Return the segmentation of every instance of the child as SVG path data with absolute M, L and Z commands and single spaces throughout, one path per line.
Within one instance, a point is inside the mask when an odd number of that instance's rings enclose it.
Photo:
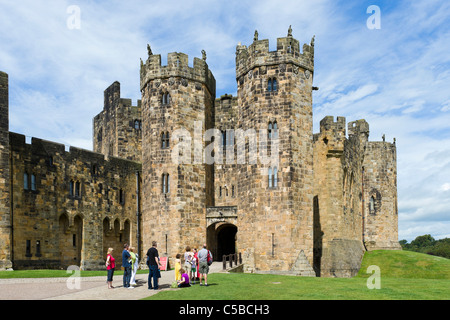
M 180 269 L 181 276 L 181 280 L 178 284 L 179 289 L 180 288 L 185 287 L 189 287 L 191 286 L 189 282 L 189 277 L 185 270 L 184 269 Z
M 180 274 L 181 268 L 181 254 L 177 254 L 176 256 L 175 265 L 175 281 L 177 281 L 177 282 L 181 281 L 181 272 Z
M 193 280 L 193 284 L 195 284 L 196 273 L 197 269 L 197 257 L 195 253 L 196 253 L 196 249 L 194 249 L 194 255 L 192 256 L 191 263 L 190 273 L 191 275 L 191 280 Z

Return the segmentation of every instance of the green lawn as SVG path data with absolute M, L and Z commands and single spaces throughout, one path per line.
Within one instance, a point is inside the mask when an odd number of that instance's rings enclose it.
M 359 274 L 353 278 L 317 278 L 271 275 L 247 274 L 232 273 L 228 274 L 211 274 L 208 278 L 208 287 L 196 285 L 191 287 L 170 291 L 163 291 L 147 299 L 154 300 L 277 300 L 305 299 L 310 300 L 318 299 L 323 300 L 350 300 L 354 299 L 365 300 L 433 300 L 450 299 L 450 260 L 418 253 L 405 251 L 376 251 L 366 253 Z M 372 273 L 367 274 L 367 268 L 372 265 L 380 267 L 380 289 L 368 289 L 367 283 Z
M 410 251 L 379 251 L 366 252 L 359 274 L 352 278 L 320 278 L 234 273 L 225 273 L 209 274 L 208 279 L 208 287 L 196 285 L 189 288 L 162 291 L 148 298 L 152 300 L 280 300 L 302 299 L 311 300 L 350 300 L 354 299 L 363 300 L 450 300 L 450 259 L 432 256 Z M 0 278 L 61 277 L 68 277 L 72 275 L 64 270 L 19 270 L 17 271 L 0 271 Z M 373 277 L 372 273 L 367 273 L 368 266 L 378 266 L 380 271 L 380 289 L 368 289 L 367 282 L 372 283 L 369 277 Z M 98 276 L 106 276 L 106 271 L 81 271 L 81 277 Z M 114 275 L 121 275 L 123 271 L 117 270 Z M 147 270 L 139 270 L 138 273 L 147 273 Z

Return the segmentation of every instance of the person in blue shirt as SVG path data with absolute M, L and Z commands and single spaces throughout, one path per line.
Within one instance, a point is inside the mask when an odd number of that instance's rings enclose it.
M 122 253 L 122 266 L 124 269 L 123 280 L 123 284 L 124 288 L 134 289 L 134 287 L 130 286 L 130 282 L 132 269 L 131 262 L 131 256 L 128 250 L 129 248 L 128 244 L 124 244 L 124 249 Z

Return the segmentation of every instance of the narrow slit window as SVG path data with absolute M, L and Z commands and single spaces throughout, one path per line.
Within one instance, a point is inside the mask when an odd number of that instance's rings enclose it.
M 270 78 L 269 77 L 268 82 L 267 90 L 270 92 L 272 91 L 272 79 Z
M 78 180 L 75 184 L 75 197 L 79 198 L 80 197 L 81 197 L 80 183 Z
M 36 191 L 36 177 L 33 173 L 31 176 L 31 189 L 32 191 Z
M 29 189 L 28 182 L 28 174 L 26 173 L 24 173 L 24 190 L 28 190 Z
M 273 187 L 272 172 L 272 168 L 269 168 L 268 171 L 268 187 L 271 188 Z

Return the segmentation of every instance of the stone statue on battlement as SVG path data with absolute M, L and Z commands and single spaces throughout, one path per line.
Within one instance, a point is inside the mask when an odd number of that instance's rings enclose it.
M 147 44 L 147 49 L 149 58 L 151 55 L 153 55 L 151 48 L 149 44 Z
M 292 37 L 292 29 L 290 24 L 288 31 L 287 37 Z

